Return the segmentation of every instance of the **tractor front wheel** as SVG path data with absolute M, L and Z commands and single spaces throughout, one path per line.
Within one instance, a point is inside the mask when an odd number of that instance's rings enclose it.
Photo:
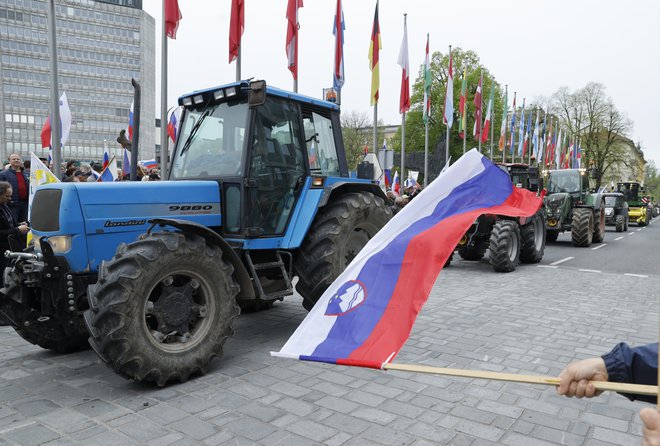
M 145 236 L 134 243 L 120 245 L 114 257 L 100 266 L 98 283 L 89 287 L 90 310 L 85 313 L 85 320 L 91 335 L 90 344 L 99 356 L 120 375 L 136 381 L 155 382 L 160 387 L 174 380 L 184 382 L 194 373 L 205 373 L 211 360 L 222 355 L 224 342 L 233 334 L 232 322 L 240 312 L 235 298 L 239 288 L 232 277 L 233 267 L 222 258 L 222 252 L 219 247 L 209 244 L 199 235 L 180 232 L 162 232 Z
M 625 223 L 625 219 L 624 215 L 617 215 L 616 218 L 615 222 L 616 232 L 622 232 L 624 231 Z
M 519 262 L 520 248 L 520 228 L 517 222 L 508 220 L 498 220 L 493 227 L 490 239 L 489 252 L 489 256 L 490 264 L 496 272 L 509 272 L 514 271 Z
M 571 233 L 573 246 L 580 247 L 589 247 L 592 243 L 594 231 L 593 210 L 586 208 L 575 208 L 573 213 Z
M 546 233 L 545 219 L 544 214 L 540 211 L 532 217 L 530 221 L 521 228 L 520 234 L 521 238 L 520 261 L 524 263 L 538 263 L 542 260 L 544 252 L 547 234 Z
M 295 257 L 294 265 L 298 278 L 296 289 L 303 298 L 303 307 L 309 311 L 327 288 L 349 264 L 367 243 L 392 217 L 392 212 L 383 199 L 365 191 L 360 191 L 339 195 L 319 211 Z

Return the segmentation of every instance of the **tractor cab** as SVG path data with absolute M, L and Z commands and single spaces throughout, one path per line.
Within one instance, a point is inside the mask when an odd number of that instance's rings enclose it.
M 618 182 L 617 185 L 617 191 L 624 195 L 625 199 L 628 203 L 633 205 L 640 202 L 640 192 L 643 192 L 643 188 L 640 183 L 634 182 Z
M 561 170 L 552 170 L 547 172 L 547 191 L 548 195 L 556 193 L 567 193 L 574 197 L 588 192 L 589 187 L 586 172 L 580 169 L 563 169 Z
M 637 223 L 640 226 L 644 226 L 648 225 L 652 216 L 653 212 L 649 207 L 649 198 L 644 196 L 646 192 L 644 188 L 640 183 L 634 182 L 619 182 L 617 185 L 617 191 L 623 194 L 629 207 L 629 215 L 630 221 Z
M 341 139 L 338 107 L 332 104 L 307 98 L 266 86 L 264 81 L 238 83 L 194 93 L 181 98 L 179 102 L 184 108 L 180 133 L 173 156 L 170 180 L 213 180 L 219 182 L 222 222 L 221 235 L 228 238 L 280 237 L 284 235 L 308 176 L 317 177 L 310 186 L 319 188 L 327 177 L 348 177 Z

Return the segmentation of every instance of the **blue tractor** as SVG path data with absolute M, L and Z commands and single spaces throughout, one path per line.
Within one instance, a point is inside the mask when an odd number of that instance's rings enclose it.
M 168 182 L 57 183 L 40 186 L 34 197 L 30 220 L 36 242 L 32 248 L 11 250 L 12 266 L 5 271 L 5 287 L 0 295 L 0 309 L 23 338 L 44 348 L 65 352 L 91 346 L 100 357 L 119 374 L 130 379 L 164 385 L 171 381 L 186 381 L 192 374 L 205 372 L 211 359 L 221 356 L 225 340 L 233 334 L 232 323 L 241 310 L 261 310 L 293 293 L 294 277 L 305 308 L 310 309 L 336 277 L 392 216 L 382 189 L 371 179 L 349 178 L 341 131 L 339 109 L 335 104 L 265 86 L 265 81 L 244 81 L 188 94 L 178 100 L 184 108 L 179 137 L 173 152 Z

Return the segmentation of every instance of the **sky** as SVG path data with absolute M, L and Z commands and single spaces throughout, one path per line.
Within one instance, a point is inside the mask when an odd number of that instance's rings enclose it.
M 446 53 L 449 45 L 474 51 L 500 84 L 508 84 L 510 92 L 516 91 L 518 99 L 548 97 L 563 86 L 574 92 L 592 81 L 602 83 L 617 108 L 634 123 L 629 138 L 641 144 L 647 160 L 653 160 L 660 166 L 660 2 L 653 0 L 622 1 L 618 0 L 500 0 L 439 1 L 435 0 L 381 0 L 379 8 L 382 48 L 380 54 L 380 99 L 378 105 L 378 118 L 388 125 L 400 124 L 399 101 L 401 69 L 397 61 L 403 35 L 403 15 L 407 12 L 409 56 L 412 86 L 423 63 L 427 32 L 430 36 L 430 50 Z M 179 96 L 196 90 L 233 82 L 236 77 L 235 63 L 228 64 L 228 41 L 231 0 L 179 0 L 182 17 L 176 40 L 168 39 L 168 109 Z M 241 77 L 263 79 L 270 85 L 293 91 L 293 78 L 287 67 L 285 48 L 287 0 L 245 0 L 245 29 L 242 40 Z M 299 44 L 298 93 L 321 98 L 323 88 L 332 87 L 334 44 L 332 28 L 336 0 L 304 0 L 304 7 L 299 10 Z M 373 117 L 370 99 L 371 74 L 368 54 L 376 0 L 342 0 L 346 27 L 344 51 L 346 80 L 342 92 L 342 111 L 364 112 Z M 161 32 L 161 0 L 144 0 L 142 8 L 156 19 L 156 33 Z M 160 72 L 156 77 L 157 116 L 160 109 Z M 160 67 L 161 39 L 158 33 L 156 66 Z

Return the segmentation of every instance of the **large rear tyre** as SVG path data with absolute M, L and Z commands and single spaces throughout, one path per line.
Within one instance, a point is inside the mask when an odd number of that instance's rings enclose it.
M 529 222 L 522 227 L 520 231 L 521 242 L 520 257 L 520 261 L 524 263 L 539 263 L 543 257 L 546 241 L 546 233 L 545 218 L 542 211 L 534 215 Z
M 68 353 L 88 349 L 89 345 L 87 341 L 89 335 L 83 322 L 82 313 L 78 319 L 73 335 L 67 333 L 60 322 L 52 318 L 40 316 L 36 311 L 17 305 L 10 305 L 6 304 L 0 304 L 0 315 L 6 314 L 9 325 L 12 325 L 18 335 L 28 342 L 37 346 L 60 353 Z M 6 296 L 0 302 L 4 299 L 10 299 L 16 302 L 20 302 L 20 286 L 13 285 L 3 289 Z M 15 320 L 16 324 L 10 323 Z
M 469 260 L 474 261 L 482 259 L 488 247 L 487 243 L 477 242 L 475 246 L 471 247 L 465 246 L 459 246 L 457 251 L 460 257 L 465 260 Z
M 89 341 L 96 353 L 121 376 L 138 381 L 154 382 L 161 387 L 171 381 L 185 382 L 193 373 L 205 373 L 211 360 L 222 355 L 224 342 L 233 334 L 232 323 L 240 311 L 235 299 L 239 287 L 232 278 L 233 267 L 222 259 L 222 252 L 219 247 L 209 244 L 200 235 L 178 232 L 162 232 L 147 236 L 128 245 L 120 244 L 114 257 L 100 266 L 98 283 L 89 287 L 90 310 L 85 313 L 85 320 L 91 335 Z
M 509 272 L 514 271 L 519 262 L 520 248 L 520 228 L 517 222 L 506 220 L 499 220 L 494 225 L 491 233 L 489 249 L 489 256 L 490 264 L 496 272 Z
M 369 192 L 361 191 L 340 195 L 319 211 L 295 257 L 294 267 L 298 277 L 296 289 L 303 298 L 303 307 L 309 311 L 327 288 L 340 274 L 367 243 L 392 217 L 392 212 L 382 199 Z
M 572 242 L 573 246 L 580 247 L 589 247 L 592 243 L 594 231 L 593 212 L 591 209 L 585 208 L 577 208 L 573 210 L 572 229 L 571 227 Z
M 605 234 L 605 229 L 606 225 L 605 220 L 605 210 L 601 206 L 599 214 L 594 215 L 594 219 L 598 218 L 598 221 L 595 221 L 594 233 L 592 239 L 594 243 L 598 243 L 603 242 Z
M 546 242 L 547 242 L 551 243 L 556 241 L 558 239 L 559 231 L 555 230 L 547 230 L 546 233 Z
M 625 227 L 625 219 L 624 215 L 617 215 L 615 221 L 615 226 L 616 232 L 623 232 Z

